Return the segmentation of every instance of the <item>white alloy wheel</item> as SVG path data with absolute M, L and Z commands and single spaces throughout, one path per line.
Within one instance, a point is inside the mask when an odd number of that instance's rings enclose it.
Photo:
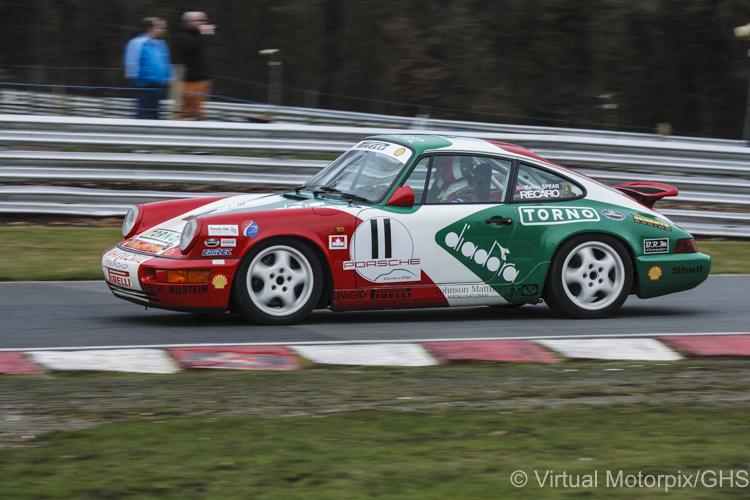
M 598 310 L 606 308 L 620 297 L 625 281 L 625 270 L 622 259 L 614 249 L 605 243 L 597 241 L 591 241 L 580 244 L 567 255 L 562 267 L 562 284 L 568 298 L 578 307 L 588 310 Z
M 312 266 L 307 257 L 295 248 L 284 245 L 275 245 L 263 250 L 251 260 L 246 277 L 246 289 L 250 299 L 257 309 L 270 316 L 281 317 L 291 316 L 306 307 L 313 291 L 315 278 Z
M 551 309 L 562 316 L 585 319 L 603 318 L 617 311 L 627 299 L 633 285 L 633 265 L 629 252 L 622 242 L 613 236 L 602 234 L 582 234 L 573 237 L 563 243 L 555 254 L 547 276 L 544 292 L 545 301 Z

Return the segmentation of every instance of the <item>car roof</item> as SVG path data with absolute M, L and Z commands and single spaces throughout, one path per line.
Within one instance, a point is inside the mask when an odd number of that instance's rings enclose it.
M 406 145 L 414 149 L 417 156 L 426 152 L 441 152 L 446 153 L 453 152 L 499 154 L 510 154 L 514 156 L 525 156 L 551 165 L 560 166 L 538 156 L 530 150 L 524 147 L 504 142 L 471 137 L 455 136 L 448 134 L 406 134 L 383 135 L 368 137 L 367 139 L 385 140 Z

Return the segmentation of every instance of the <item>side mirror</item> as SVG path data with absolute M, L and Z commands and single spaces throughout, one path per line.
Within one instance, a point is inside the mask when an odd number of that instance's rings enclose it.
M 414 206 L 415 198 L 413 190 L 410 186 L 399 186 L 386 204 L 386 206 L 393 206 L 410 208 Z

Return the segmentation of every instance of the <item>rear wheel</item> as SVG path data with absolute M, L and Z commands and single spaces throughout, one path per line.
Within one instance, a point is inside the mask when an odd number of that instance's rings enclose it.
M 281 238 L 260 244 L 252 249 L 239 266 L 235 280 L 235 295 L 237 309 L 246 319 L 255 323 L 267 325 L 284 325 L 299 322 L 308 316 L 319 300 L 323 285 L 323 275 L 321 266 L 315 254 L 306 244 L 290 238 Z
M 617 311 L 627 299 L 633 282 L 633 268 L 628 252 L 620 241 L 608 235 L 580 235 L 569 240 L 560 247 L 550 267 L 545 291 L 548 305 L 555 312 L 566 317 L 586 319 L 603 318 Z

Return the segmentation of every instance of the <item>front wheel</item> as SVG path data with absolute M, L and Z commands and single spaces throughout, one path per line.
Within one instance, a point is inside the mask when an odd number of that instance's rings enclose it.
M 251 250 L 240 265 L 235 278 L 235 294 L 237 309 L 248 321 L 265 325 L 284 325 L 296 323 L 306 318 L 318 302 L 323 286 L 323 272 L 319 261 L 314 252 L 306 244 L 290 238 L 282 238 L 259 244 Z
M 631 290 L 633 279 L 633 267 L 628 252 L 620 241 L 608 235 L 580 235 L 565 242 L 557 252 L 550 268 L 545 289 L 547 303 L 551 309 L 562 316 L 585 319 L 603 318 L 617 311 L 625 301 Z

